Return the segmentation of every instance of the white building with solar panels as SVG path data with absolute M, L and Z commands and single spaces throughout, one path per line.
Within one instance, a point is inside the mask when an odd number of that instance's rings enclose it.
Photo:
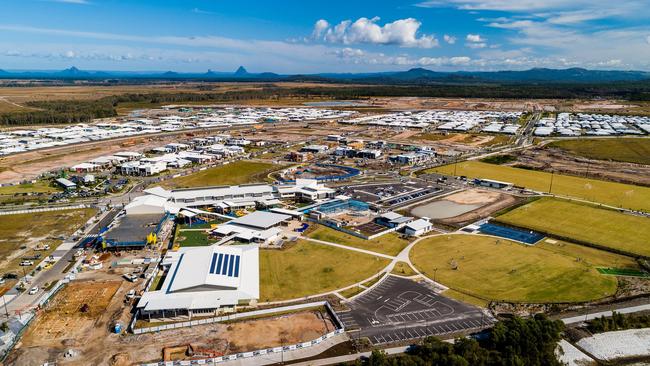
M 236 246 L 212 246 L 196 248 L 181 248 L 176 252 L 169 252 L 161 263 L 162 270 L 166 273 L 162 284 L 144 293 L 137 305 L 140 312 L 139 318 L 150 318 L 178 320 L 204 316 L 211 316 L 234 311 L 238 305 L 254 304 L 259 297 L 259 253 L 257 245 L 240 245 Z

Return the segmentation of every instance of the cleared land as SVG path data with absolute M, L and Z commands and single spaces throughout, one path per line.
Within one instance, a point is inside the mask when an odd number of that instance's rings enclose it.
M 650 246 L 647 241 L 650 236 L 650 219 L 648 218 L 620 213 L 613 210 L 599 208 L 585 204 L 550 198 L 542 198 L 497 217 L 498 221 L 504 223 L 570 239 L 591 243 L 600 246 L 639 255 L 650 256 Z
M 61 340 L 74 337 L 88 331 L 94 325 L 97 318 L 106 311 L 108 305 L 120 286 L 121 281 L 110 281 L 108 282 L 73 282 L 67 285 L 55 298 L 43 314 L 37 317 L 35 324 L 30 327 L 23 341 L 31 345 L 41 345 L 53 340 Z
M 386 234 L 371 240 L 367 240 L 338 231 L 321 225 L 315 225 L 314 229 L 306 233 L 306 236 L 313 239 L 325 241 L 349 246 L 394 256 L 400 253 L 409 243 L 407 240 L 401 238 L 396 234 L 392 233 Z
M 267 175 L 272 172 L 283 168 L 283 166 L 269 163 L 246 161 L 237 161 L 232 163 L 209 169 L 185 176 L 176 178 L 163 182 L 163 186 L 170 188 L 197 187 L 220 185 L 235 185 L 256 182 L 261 182 L 265 181 Z
M 650 211 L 650 188 L 638 186 L 577 177 L 573 176 L 555 174 L 553 178 L 552 193 L 561 195 L 574 197 L 619 207 L 640 210 Z M 448 175 L 453 175 L 455 170 L 457 176 L 463 175 L 472 178 L 484 178 L 510 182 L 537 191 L 548 192 L 550 187 L 552 174 L 543 172 L 489 164 L 476 161 L 466 161 L 458 163 L 456 169 L 452 164 L 430 169 L 425 172 L 435 172 Z
M 442 235 L 426 239 L 415 245 L 410 254 L 411 261 L 424 274 L 433 278 L 435 268 L 435 276 L 437 281 L 455 290 L 465 292 L 484 299 L 495 300 L 533 302 L 572 302 L 592 300 L 613 295 L 617 288 L 617 282 L 614 278 L 600 275 L 595 268 L 567 256 L 530 246 L 523 245 L 503 239 L 497 239 L 485 236 L 456 234 L 458 235 Z
M 555 141 L 547 146 L 561 149 L 575 155 L 592 159 L 603 160 L 609 160 L 649 165 L 650 163 L 650 139 L 646 138 L 608 138 L 606 139 L 583 139 Z
M 265 302 L 299 298 L 335 290 L 363 280 L 378 272 L 388 264 L 389 260 L 357 252 L 307 241 L 299 240 L 296 244 L 281 250 L 260 250 L 260 301 Z
M 70 235 L 84 224 L 96 213 L 96 209 L 83 209 L 79 210 L 72 210 L 41 212 L 0 216 L 0 270 L 7 271 L 16 269 L 23 256 L 34 254 L 33 248 L 43 244 L 49 244 L 52 252 L 60 242 L 59 237 Z M 41 252 L 43 259 L 47 252 Z

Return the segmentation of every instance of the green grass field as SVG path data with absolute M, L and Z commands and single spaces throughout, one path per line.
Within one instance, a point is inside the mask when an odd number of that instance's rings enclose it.
M 237 161 L 232 163 L 209 169 L 185 176 L 176 178 L 163 182 L 163 186 L 170 188 L 180 188 L 223 185 L 236 185 L 240 184 L 264 182 L 269 173 L 284 168 L 284 166 L 267 163 L 247 161 Z
M 294 299 L 316 294 L 335 290 L 365 279 L 378 272 L 389 264 L 389 260 L 353 251 L 307 241 L 299 240 L 296 244 L 281 250 L 260 250 L 260 302 Z
M 391 272 L 391 274 L 395 274 L 401 276 L 413 276 L 417 274 L 413 269 L 408 263 L 400 261 L 401 262 L 397 262 Z
M 591 205 L 550 198 L 542 198 L 497 217 L 497 221 L 515 226 L 527 228 L 545 233 L 553 234 L 566 238 L 590 243 L 639 255 L 650 256 L 650 246 L 648 240 L 650 236 L 650 219 L 621 213 L 608 209 L 597 208 Z
M 650 188 L 612 182 L 555 174 L 553 178 L 552 193 L 560 195 L 568 196 L 625 208 L 650 211 Z M 456 175 L 462 175 L 472 178 L 484 178 L 510 182 L 536 191 L 549 192 L 552 174 L 540 171 L 536 171 L 496 165 L 474 161 L 458 162 L 456 169 L 454 168 L 454 164 L 433 168 L 426 171 L 436 172 L 452 176 L 456 170 Z
M 632 257 L 622 255 L 581 245 L 548 238 L 539 242 L 535 246 L 538 248 L 574 258 L 587 264 L 596 267 L 606 267 L 611 266 L 619 268 L 638 269 L 640 264 Z
M 40 180 L 34 183 L 28 183 L 11 186 L 0 187 L 0 195 L 9 195 L 27 193 L 52 193 L 62 191 L 59 188 L 52 186 L 46 181 Z
M 11 271 L 17 269 L 22 256 L 14 257 L 14 252 L 24 245 L 31 246 L 37 244 L 50 244 L 50 252 L 41 252 L 43 257 L 55 250 L 55 246 L 61 243 L 60 236 L 69 236 L 78 229 L 96 213 L 96 209 L 81 209 L 79 210 L 70 210 L 32 213 L 0 216 L 0 268 L 4 271 Z M 25 253 L 30 255 L 34 252 L 30 250 Z
M 415 245 L 410 254 L 410 259 L 420 272 L 431 278 L 435 277 L 437 281 L 453 289 L 465 292 L 484 299 L 529 302 L 574 302 L 598 299 L 614 294 L 617 288 L 617 280 L 613 277 L 600 275 L 594 267 L 570 257 L 531 246 L 527 246 L 503 239 L 497 240 L 486 236 L 458 234 L 454 235 L 442 235 L 424 240 Z
M 363 249 L 394 256 L 396 255 L 410 243 L 406 240 L 400 238 L 396 233 L 389 233 L 371 240 L 367 240 L 338 231 L 321 225 L 312 225 L 316 228 L 307 231 L 306 236 L 310 238 L 349 246 Z
M 207 246 L 215 243 L 215 240 L 209 240 L 207 231 L 182 230 L 178 232 L 174 243 L 182 247 L 188 247 Z
M 639 277 L 650 278 L 650 274 L 638 270 L 623 268 L 596 268 L 601 274 L 617 276 L 624 276 Z
M 559 148 L 575 155 L 592 159 L 603 160 L 609 160 L 642 164 L 650 164 L 650 139 L 646 138 L 609 138 L 605 139 L 586 139 L 564 140 L 553 142 L 546 146 Z

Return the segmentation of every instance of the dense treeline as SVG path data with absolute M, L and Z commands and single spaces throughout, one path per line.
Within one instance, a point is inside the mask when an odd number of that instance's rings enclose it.
M 612 318 L 607 318 L 604 316 L 589 321 L 587 327 L 591 333 L 600 333 L 604 332 L 631 329 L 647 328 L 650 327 L 650 315 L 624 315 L 613 311 Z
M 455 97 L 537 99 L 541 98 L 554 99 L 594 98 L 599 97 L 634 100 L 650 100 L 650 82 L 631 82 L 627 83 L 593 84 L 438 84 L 416 85 L 376 85 L 321 87 L 298 87 L 290 88 L 268 84 L 257 90 L 247 90 L 220 92 L 205 90 L 198 92 L 126 94 L 106 97 L 90 101 L 83 100 L 39 101 L 26 103 L 32 110 L 0 114 L 0 125 L 58 124 L 88 122 L 94 118 L 111 117 L 117 115 L 116 108 L 120 103 L 140 103 L 145 107 L 150 104 L 197 102 L 233 102 L 247 100 L 268 100 L 286 98 L 305 98 L 354 99 L 370 97 Z
M 497 323 L 493 328 L 489 330 L 487 336 L 478 340 L 467 338 L 457 339 L 454 344 L 443 342 L 435 338 L 428 338 L 422 344 L 411 347 L 407 353 L 394 357 L 389 357 L 379 351 L 374 351 L 369 359 L 358 364 L 374 366 L 404 366 L 419 365 L 454 366 L 500 366 L 504 365 L 519 366 L 556 366 L 563 365 L 556 357 L 554 352 L 563 329 L 563 323 L 559 321 L 551 321 L 541 314 L 530 319 L 515 318 Z

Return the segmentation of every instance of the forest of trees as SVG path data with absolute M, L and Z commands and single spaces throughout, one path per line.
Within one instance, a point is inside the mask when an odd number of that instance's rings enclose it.
M 626 83 L 592 84 L 438 84 L 416 85 L 373 85 L 326 87 L 315 86 L 290 88 L 268 84 L 257 90 L 247 90 L 216 92 L 207 90 L 195 92 L 126 94 L 106 97 L 96 100 L 33 101 L 25 104 L 35 109 L 29 111 L 9 112 L 0 114 L 0 125 L 58 124 L 88 122 L 95 118 L 113 117 L 117 115 L 116 107 L 121 103 L 140 103 L 143 107 L 165 103 L 204 102 L 233 102 L 247 100 L 268 100 L 286 98 L 303 98 L 354 99 L 370 97 L 464 97 L 487 98 L 542 98 L 563 99 L 586 98 L 611 98 L 631 100 L 650 100 L 650 82 L 631 82 Z
M 444 342 L 432 337 L 427 339 L 421 344 L 412 346 L 407 353 L 395 357 L 388 356 L 380 351 L 374 351 L 369 359 L 357 363 L 361 365 L 376 366 L 409 366 L 413 365 L 458 366 L 556 366 L 562 365 L 555 355 L 555 350 L 560 339 L 564 326 L 562 322 L 550 320 L 543 315 L 538 315 L 529 319 L 515 318 L 499 322 L 478 340 L 471 338 L 459 338 L 452 344 Z
M 647 328 L 650 327 L 650 315 L 624 315 L 613 311 L 612 317 L 608 318 L 604 316 L 589 321 L 587 327 L 590 332 L 595 333 L 600 333 L 604 332 L 631 329 Z

